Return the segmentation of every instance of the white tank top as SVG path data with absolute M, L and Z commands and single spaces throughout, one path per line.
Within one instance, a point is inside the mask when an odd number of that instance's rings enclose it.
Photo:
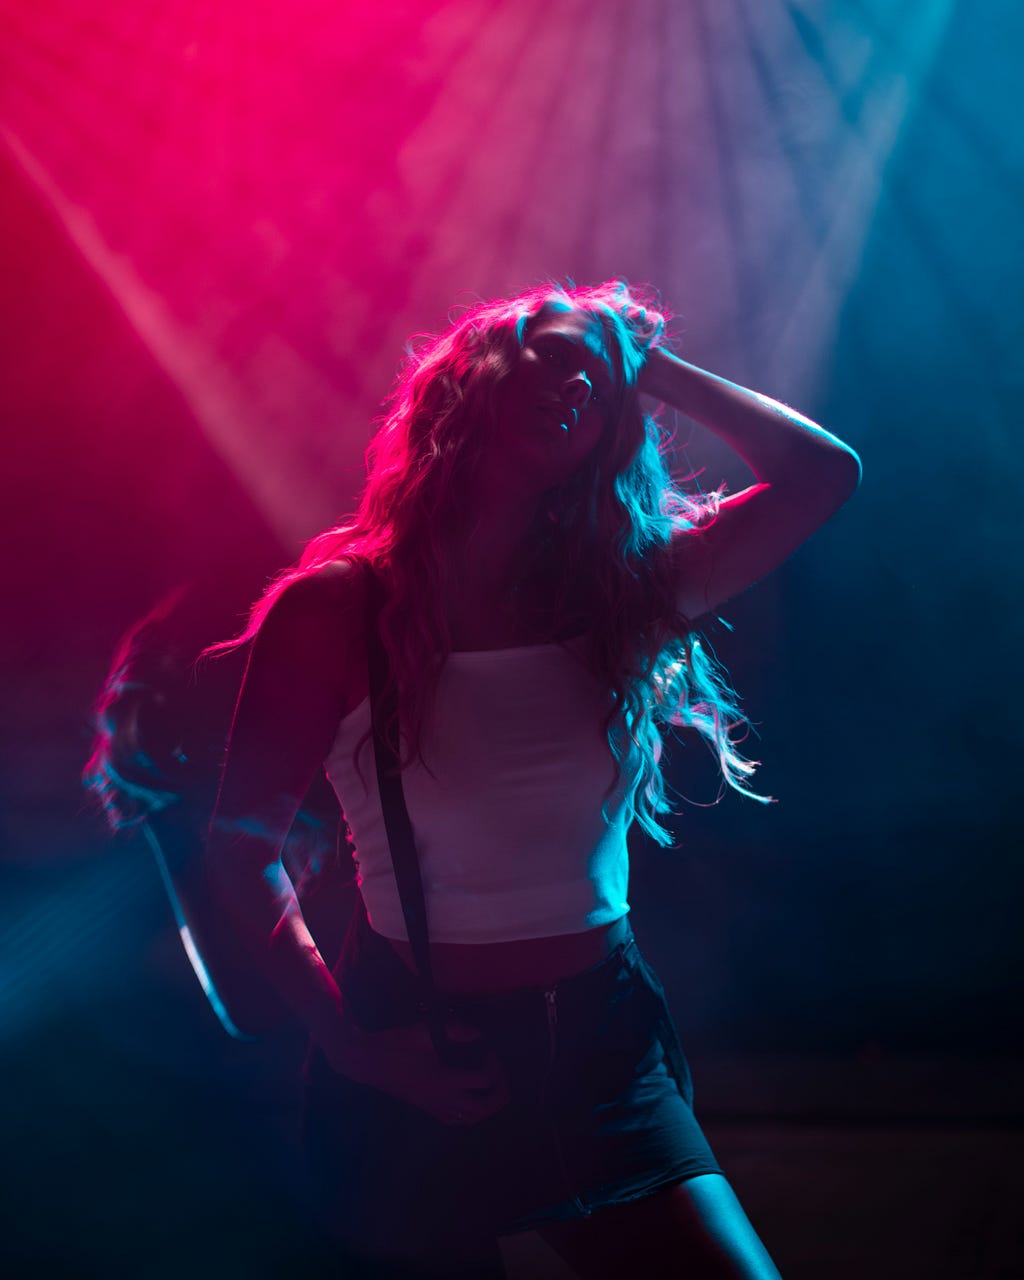
M 629 911 L 627 834 L 636 784 L 636 760 L 631 758 L 628 783 L 619 773 L 602 722 L 611 706 L 610 694 L 583 664 L 581 638 L 567 643 L 450 654 L 441 670 L 434 709 L 424 728 L 422 752 L 427 769 L 417 758 L 402 773 L 403 786 L 421 869 L 430 940 L 438 942 L 478 943 L 563 935 L 611 923 Z M 361 781 L 352 753 L 370 726 L 368 698 L 343 719 L 325 765 L 353 836 L 360 887 L 373 929 L 392 939 L 407 939 L 382 817 L 371 740 L 360 750 Z

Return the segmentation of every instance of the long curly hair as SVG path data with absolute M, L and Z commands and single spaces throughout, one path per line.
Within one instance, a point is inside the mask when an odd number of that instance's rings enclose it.
M 366 454 L 367 478 L 355 516 L 311 539 L 298 563 L 275 578 L 253 609 L 243 634 L 215 649 L 229 649 L 252 638 L 279 596 L 292 582 L 342 558 L 369 564 L 387 588 L 379 623 L 403 710 L 404 764 L 416 755 L 440 667 L 453 645 L 440 603 L 454 587 L 447 549 L 467 533 L 462 516 L 495 424 L 498 390 L 516 365 L 532 321 L 552 307 L 576 309 L 599 321 L 616 376 L 616 402 L 597 446 L 573 476 L 544 494 L 528 537 L 521 581 L 534 589 L 522 598 L 544 601 L 536 619 L 553 639 L 570 633 L 573 623 L 585 623 L 589 636 L 588 664 L 612 695 L 605 730 L 618 767 L 637 779 L 629 813 L 657 843 L 669 846 L 672 837 L 657 817 L 671 812 L 661 767 L 662 728 L 685 725 L 702 735 L 718 759 L 723 782 L 745 795 L 764 801 L 746 785 L 757 764 L 738 753 L 736 730 L 748 727 L 727 677 L 677 606 L 672 546 L 673 534 L 698 534 L 716 518 L 723 490 L 689 495 L 673 480 L 666 463 L 672 438 L 639 403 L 637 380 L 651 349 L 666 345 L 667 318 L 654 294 L 615 279 L 591 288 L 547 283 L 517 296 L 471 306 L 441 335 L 410 344 L 407 360 Z

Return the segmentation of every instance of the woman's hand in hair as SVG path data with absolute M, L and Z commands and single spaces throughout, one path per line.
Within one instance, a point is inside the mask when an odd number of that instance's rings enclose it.
M 639 374 L 636 388 L 641 392 L 662 403 L 675 404 L 677 376 L 673 367 L 673 354 L 662 347 L 652 347 L 647 350 L 645 362 Z

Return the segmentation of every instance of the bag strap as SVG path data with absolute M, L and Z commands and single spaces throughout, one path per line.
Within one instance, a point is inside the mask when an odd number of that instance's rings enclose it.
M 445 1061 L 449 1046 L 444 1019 L 433 978 L 428 941 L 426 910 L 419 864 L 402 784 L 398 748 L 397 691 L 393 683 L 389 685 L 390 664 L 378 623 L 384 596 L 383 583 L 368 563 L 366 569 L 366 629 L 371 719 L 376 770 L 382 813 L 405 923 L 420 986 L 420 1010 L 426 1021 L 433 1045 L 440 1058 Z

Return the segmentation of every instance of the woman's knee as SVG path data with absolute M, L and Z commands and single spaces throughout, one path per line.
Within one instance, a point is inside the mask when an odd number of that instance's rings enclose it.
M 602 1209 L 585 1219 L 547 1226 L 541 1234 L 584 1280 L 596 1280 L 626 1274 L 642 1274 L 653 1279 L 684 1274 L 697 1280 L 780 1280 L 779 1273 L 726 1179 L 720 1174 L 705 1174 L 683 1181 L 631 1202 Z
M 693 1178 L 668 1189 L 672 1215 L 697 1237 L 712 1263 L 720 1263 L 719 1269 L 709 1270 L 708 1275 L 739 1280 L 780 1280 L 779 1272 L 726 1178 L 720 1174 L 709 1174 Z

